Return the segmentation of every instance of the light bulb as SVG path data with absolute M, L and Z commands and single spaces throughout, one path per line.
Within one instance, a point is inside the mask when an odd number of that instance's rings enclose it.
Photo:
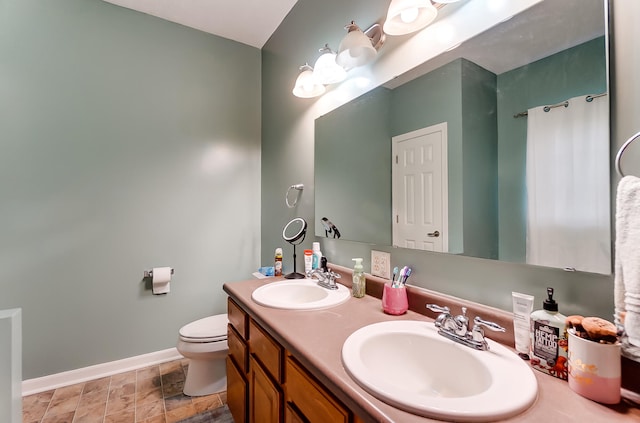
M 417 18 L 419 14 L 419 12 L 418 8 L 415 7 L 402 10 L 400 14 L 400 19 L 401 19 L 403 23 L 410 23 L 414 22 Z
M 313 80 L 309 77 L 308 79 L 307 77 L 302 85 L 303 90 L 306 92 L 312 92 L 314 89 L 315 85 Z

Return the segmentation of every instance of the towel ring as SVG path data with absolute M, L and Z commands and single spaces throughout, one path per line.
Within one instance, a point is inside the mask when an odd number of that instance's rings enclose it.
M 294 184 L 289 187 L 286 192 L 285 197 L 285 202 L 288 208 L 292 208 L 296 206 L 300 193 L 304 188 L 304 184 Z M 291 204 L 289 201 L 289 194 L 292 189 L 294 189 L 298 191 L 295 198 L 294 202 Z
M 625 176 L 621 168 L 621 159 L 623 154 L 628 146 L 634 141 L 639 138 L 640 138 L 640 132 L 638 132 L 627 140 L 622 146 L 619 150 L 616 156 L 615 160 L 615 164 L 616 170 L 618 174 L 621 178 Z

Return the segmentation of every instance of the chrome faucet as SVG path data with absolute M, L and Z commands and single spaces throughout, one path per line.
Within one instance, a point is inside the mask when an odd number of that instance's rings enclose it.
M 308 277 L 313 279 L 314 275 L 318 280 L 317 284 L 322 287 L 328 289 L 333 290 L 337 290 L 336 279 L 341 278 L 340 274 L 334 272 L 325 267 L 324 269 L 320 268 L 315 269 L 310 272 Z
M 484 320 L 479 317 L 474 317 L 474 326 L 470 332 L 468 328 L 469 319 L 466 315 L 467 308 L 462 306 L 462 314 L 455 317 L 451 315 L 448 307 L 444 307 L 433 304 L 427 304 L 426 308 L 439 314 L 435 321 L 435 325 L 439 334 L 454 341 L 478 350 L 488 350 L 489 346 L 485 338 L 483 328 L 487 328 L 493 331 L 505 332 L 505 329 L 496 323 Z

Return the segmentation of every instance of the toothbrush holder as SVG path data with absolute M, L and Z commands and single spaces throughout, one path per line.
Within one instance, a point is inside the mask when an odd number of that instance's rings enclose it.
M 392 287 L 391 284 L 385 283 L 383 288 L 382 301 L 382 307 L 384 312 L 391 315 L 403 315 L 408 309 L 408 300 L 406 287 L 403 285 L 399 287 Z

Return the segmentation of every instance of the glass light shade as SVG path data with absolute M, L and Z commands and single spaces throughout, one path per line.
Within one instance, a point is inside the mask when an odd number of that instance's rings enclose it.
M 337 64 L 347 70 L 357 67 L 365 65 L 375 59 L 377 52 L 373 46 L 370 38 L 362 32 L 358 26 L 353 23 L 347 26 L 349 32 L 343 39 L 340 44 L 339 50 L 336 59 Z
M 389 35 L 405 35 L 419 30 L 430 24 L 437 16 L 438 11 L 430 0 L 392 0 L 388 10 L 387 18 L 383 26 L 384 32 Z
M 347 76 L 345 69 L 336 63 L 336 54 L 330 50 L 323 53 L 317 60 L 314 66 L 313 75 L 317 82 L 318 83 L 327 85 L 342 82 Z
M 313 69 L 308 65 L 301 67 L 302 72 L 297 78 L 292 92 L 296 96 L 302 98 L 313 98 L 322 95 L 325 91 L 324 85 L 317 83 L 313 75 Z

